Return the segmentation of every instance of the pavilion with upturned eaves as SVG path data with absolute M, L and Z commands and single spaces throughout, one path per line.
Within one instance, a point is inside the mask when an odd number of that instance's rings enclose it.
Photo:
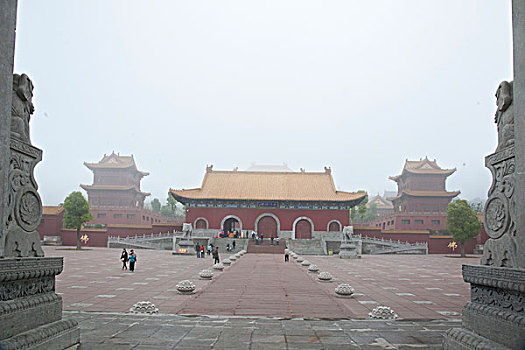
M 373 222 L 373 225 L 387 230 L 402 229 L 416 230 L 427 229 L 437 231 L 446 229 L 447 215 L 447 208 L 452 199 L 461 193 L 458 191 L 446 191 L 446 181 L 447 177 L 454 173 L 457 169 L 443 169 L 437 165 L 436 160 L 431 161 L 427 157 L 418 161 L 412 161 L 406 160 L 401 174 L 389 178 L 397 183 L 398 189 L 397 195 L 388 199 L 392 201 L 393 207 L 393 214 L 380 218 Z
M 365 198 L 366 193 L 353 193 L 336 190 L 330 168 L 325 168 L 324 172 L 262 171 L 215 171 L 212 166 L 208 166 L 201 187 L 193 189 L 170 190 L 170 195 L 186 206 L 186 222 L 191 223 L 194 229 L 202 233 L 215 234 L 219 231 L 254 231 L 267 237 L 276 237 L 300 239 L 316 238 L 327 232 L 340 231 L 350 223 L 349 210 Z
M 87 192 L 90 209 L 94 219 L 90 224 L 136 224 L 148 225 L 164 221 L 160 214 L 144 209 L 144 199 L 151 194 L 140 191 L 140 182 L 143 177 L 149 175 L 149 173 L 138 170 L 133 155 L 129 156 L 122 156 L 113 152 L 109 155 L 105 155 L 98 163 L 85 163 L 83 164 L 93 172 L 94 176 L 93 185 L 80 185 Z

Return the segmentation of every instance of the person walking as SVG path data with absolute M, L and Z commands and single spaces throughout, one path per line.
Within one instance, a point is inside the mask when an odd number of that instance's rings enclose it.
M 126 270 L 128 269 L 127 265 L 128 259 L 128 254 L 125 248 L 124 247 L 120 258 L 123 264 L 122 269 L 123 271 L 124 269 Z
M 254 242 L 256 240 L 255 236 L 255 232 L 252 232 L 251 237 Z
M 214 259 L 214 264 L 218 263 L 220 262 L 219 257 L 218 247 L 213 247 L 212 250 L 212 255 Z
M 200 248 L 201 248 L 199 244 L 197 244 L 195 248 L 196 252 L 196 254 L 197 258 L 200 258 Z
M 236 244 L 235 240 L 233 240 L 232 244 L 232 248 L 234 252 L 235 250 Z
M 212 248 L 211 244 L 208 244 L 207 247 L 207 255 L 210 255 L 211 254 L 211 250 Z
M 134 250 L 130 250 L 129 259 L 129 270 L 130 272 L 134 272 L 135 266 L 137 259 L 137 257 L 135 253 L 134 254 Z
M 274 243 L 274 237 L 272 234 L 271 239 L 271 244 L 273 247 Z
M 289 250 L 287 247 L 284 251 L 284 261 L 287 262 L 289 261 Z
M 205 248 L 203 244 L 200 249 L 201 254 L 201 258 L 205 258 Z
M 229 242 L 226 246 L 227 253 L 228 252 L 230 252 L 230 246 Z
M 262 234 L 261 233 L 260 238 L 261 244 L 263 244 L 264 235 Z

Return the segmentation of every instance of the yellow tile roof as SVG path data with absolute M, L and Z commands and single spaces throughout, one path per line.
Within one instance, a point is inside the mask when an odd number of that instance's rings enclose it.
M 214 171 L 208 166 L 201 188 L 182 190 L 169 190 L 174 196 L 189 199 L 248 200 L 323 201 L 358 201 L 365 197 L 367 193 L 351 193 L 336 190 L 331 174 L 330 168 L 325 168 L 325 172 L 269 172 L 247 171 Z
M 396 181 L 402 177 L 405 173 L 420 174 L 429 174 L 450 175 L 456 171 L 456 168 L 450 169 L 443 169 L 437 164 L 436 160 L 432 161 L 427 158 L 416 161 L 412 161 L 406 160 L 406 161 L 401 174 L 399 175 L 389 177 L 389 179 Z
M 64 208 L 61 206 L 43 206 L 42 209 L 42 215 L 57 215 L 63 211 L 64 211 Z
M 407 190 L 403 190 L 402 192 L 395 197 L 389 198 L 390 200 L 394 200 L 406 195 L 418 197 L 454 197 L 460 194 L 462 192 L 458 191 L 421 191 Z
M 118 191 L 125 190 L 133 190 L 146 196 L 150 196 L 150 193 L 142 192 L 133 185 L 121 185 L 123 186 L 115 185 L 85 185 L 81 184 L 80 187 L 87 191 L 88 190 L 120 190 Z
M 98 168 L 113 169 L 121 169 L 133 167 L 135 170 L 145 176 L 150 174 L 146 172 L 139 171 L 136 166 L 133 155 L 129 156 L 123 156 L 113 153 L 109 155 L 105 155 L 98 163 L 92 163 L 84 162 L 84 165 L 90 169 Z

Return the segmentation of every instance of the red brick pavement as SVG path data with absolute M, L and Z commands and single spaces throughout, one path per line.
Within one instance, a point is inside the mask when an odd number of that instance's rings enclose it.
M 181 314 L 218 315 L 242 315 L 319 318 L 349 318 L 357 316 L 344 307 L 334 295 L 332 291 L 323 289 L 318 282 L 311 278 L 296 263 L 283 263 L 283 256 L 274 254 L 246 254 L 201 293 L 186 303 L 176 312 Z
M 469 297 L 468 285 L 461 280 L 461 264 L 477 264 L 479 259 L 461 259 L 435 255 L 421 256 L 408 255 L 366 256 L 359 260 L 343 260 L 336 257 L 316 256 L 304 256 L 310 261 L 318 265 L 322 271 L 330 271 L 337 280 L 332 283 L 321 283 L 303 267 L 293 261 L 284 264 L 282 255 L 262 254 L 247 254 L 223 272 L 217 272 L 211 282 L 198 279 L 198 271 L 211 266 L 211 258 L 199 259 L 193 256 L 174 256 L 168 251 L 139 250 L 137 268 L 135 273 L 120 270 L 120 250 L 99 248 L 78 252 L 74 250 L 62 250 L 52 247 L 45 247 L 46 256 L 64 256 L 64 272 L 57 277 L 57 292 L 62 294 L 65 310 L 125 312 L 136 302 L 144 300 L 152 301 L 163 313 L 174 313 L 215 315 L 237 315 L 338 318 L 367 318 L 370 310 L 379 305 L 390 305 L 403 319 L 422 319 L 457 318 Z M 196 294 L 190 296 L 176 294 L 175 285 L 183 279 L 191 279 L 197 286 Z M 350 283 L 357 291 L 352 299 L 343 299 L 335 297 L 334 288 L 341 282 Z M 222 253 L 222 260 L 228 256 Z

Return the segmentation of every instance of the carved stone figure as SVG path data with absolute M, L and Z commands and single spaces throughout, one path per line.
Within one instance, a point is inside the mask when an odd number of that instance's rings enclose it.
M 502 81 L 500 84 L 496 92 L 496 99 L 497 109 L 495 115 L 495 123 L 497 124 L 498 134 L 498 145 L 496 151 L 497 151 L 514 144 L 514 116 L 513 109 L 508 107 L 510 107 L 514 98 L 512 92 L 513 88 L 513 82 Z
M 33 94 L 33 89 L 34 87 L 32 82 L 26 74 L 13 74 L 13 92 L 11 114 L 12 112 L 11 125 L 11 136 L 30 144 L 29 129 L 29 123 L 31 115 L 34 113 L 34 106 L 32 102 Z
M 492 184 L 488 192 L 488 198 L 484 211 L 484 223 L 485 229 L 490 238 L 484 245 L 484 251 L 481 263 L 485 265 L 499 267 L 516 267 L 516 248 L 517 244 L 516 237 L 516 206 L 514 193 L 515 179 L 514 119 L 512 105 L 513 101 L 513 83 L 504 81 L 499 86 L 496 93 L 497 107 L 495 118 L 498 130 L 498 144 L 496 152 L 486 157 L 485 162 L 486 167 L 491 171 L 493 179 Z
M 351 241 L 351 238 L 353 234 L 353 226 L 345 226 L 343 229 L 343 242 L 347 242 Z
M 38 190 L 38 186 L 34 177 L 34 167 L 42 160 L 42 150 L 31 145 L 29 138 L 29 119 L 34 110 L 32 101 L 33 95 L 33 85 L 27 74 L 13 74 L 13 90 L 11 114 L 11 132 L 10 145 L 7 202 L 7 216 L 4 223 L 7 233 L 4 239 L 4 251 L 0 253 L 5 257 L 28 257 L 43 256 L 39 235 L 36 229 L 40 222 L 42 213 L 42 205 Z

